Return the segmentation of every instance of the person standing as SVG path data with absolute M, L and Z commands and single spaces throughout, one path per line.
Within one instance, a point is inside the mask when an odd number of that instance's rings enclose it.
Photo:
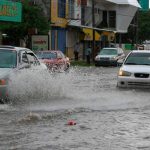
M 74 57 L 77 62 L 79 58 L 80 45 L 80 43 L 78 41 L 75 45 L 74 50 Z
M 86 54 L 85 52 L 86 56 L 86 60 L 88 64 L 90 64 L 91 56 L 91 52 L 92 52 L 90 44 L 89 46 L 86 50 Z

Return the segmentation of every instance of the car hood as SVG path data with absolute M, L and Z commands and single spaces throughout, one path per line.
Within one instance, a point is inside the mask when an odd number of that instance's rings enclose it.
M 11 68 L 0 68 L 0 78 L 4 78 L 8 76 L 12 71 L 13 73 L 13 69 Z
M 121 68 L 122 70 L 130 72 L 143 72 L 150 73 L 150 66 L 146 65 L 123 65 Z

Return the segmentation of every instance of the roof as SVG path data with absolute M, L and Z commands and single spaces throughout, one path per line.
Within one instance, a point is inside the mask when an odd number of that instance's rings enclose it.
M 118 47 L 105 47 L 101 49 L 118 49 L 116 50 L 121 49 L 123 48 Z
M 135 52 L 138 53 L 150 53 L 150 50 L 133 50 L 130 52 L 135 53 Z
M 0 49 L 12 50 L 19 51 L 25 49 L 29 51 L 32 51 L 30 49 L 23 47 L 19 47 L 8 45 L 0 45 Z
M 107 1 L 118 4 L 123 5 L 121 4 L 134 6 L 140 8 L 141 8 L 141 7 L 137 0 L 105 0 Z
M 43 50 L 41 51 L 37 51 L 37 53 L 40 52 L 40 53 L 45 52 L 51 52 L 49 53 L 58 52 L 62 52 L 59 50 Z

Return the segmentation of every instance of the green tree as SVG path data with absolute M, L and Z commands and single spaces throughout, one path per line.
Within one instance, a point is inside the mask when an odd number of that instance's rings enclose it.
M 29 45 L 28 43 L 30 42 L 29 33 L 28 34 L 29 29 L 37 29 L 39 35 L 40 34 L 47 34 L 49 30 L 50 26 L 48 21 L 48 17 L 47 19 L 42 12 L 43 12 L 42 8 L 40 6 L 36 5 L 31 5 L 31 3 L 29 3 L 29 0 L 24 0 L 22 3 L 22 21 L 21 23 L 13 22 L 0 22 L 0 30 L 8 35 L 7 40 L 11 41 L 12 42 L 16 45 L 20 45 L 19 44 L 20 39 L 22 39 Z
M 141 11 L 139 12 L 138 21 L 139 19 L 138 26 L 138 32 L 139 38 L 138 36 L 139 40 L 140 41 L 150 40 L 150 18 L 149 20 L 150 16 L 150 10 L 148 11 Z

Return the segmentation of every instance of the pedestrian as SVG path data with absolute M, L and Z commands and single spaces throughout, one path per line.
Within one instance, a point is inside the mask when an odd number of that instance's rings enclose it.
M 86 54 L 85 52 L 86 56 L 86 60 L 88 64 L 90 64 L 91 56 L 91 46 L 89 44 L 89 46 L 86 50 Z
M 100 46 L 98 45 L 96 45 L 95 49 L 95 53 L 94 58 L 100 51 Z
M 77 42 L 74 47 L 74 57 L 77 62 L 79 58 L 80 57 L 78 57 L 80 49 L 80 44 L 81 43 Z

